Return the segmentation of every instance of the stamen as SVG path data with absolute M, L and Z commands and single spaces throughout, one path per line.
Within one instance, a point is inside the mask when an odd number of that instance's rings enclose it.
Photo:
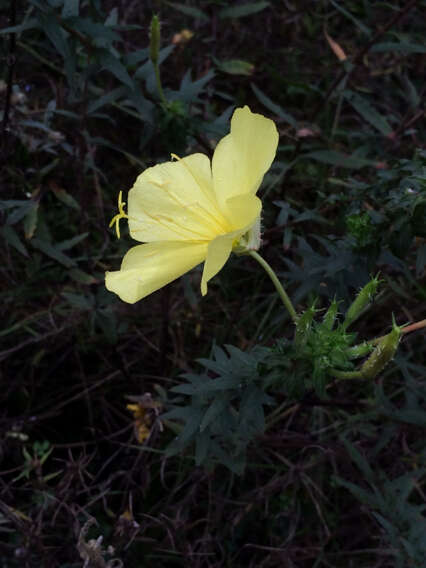
M 116 227 L 116 229 L 117 237 L 120 238 L 120 230 L 119 223 L 122 218 L 128 218 L 128 216 L 124 211 L 124 207 L 126 203 L 122 201 L 122 191 L 119 192 L 118 203 L 118 207 L 119 213 L 114 216 L 111 221 L 109 225 L 110 229 L 115 223 Z

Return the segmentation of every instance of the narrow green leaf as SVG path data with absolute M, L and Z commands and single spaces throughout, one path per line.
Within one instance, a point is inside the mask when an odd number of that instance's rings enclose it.
M 34 201 L 30 199 L 27 201 L 21 201 L 22 205 L 18 207 L 8 215 L 7 220 L 7 225 L 13 225 L 17 223 L 22 219 L 23 219 L 28 212 L 33 206 Z
M 370 52 L 387 52 L 391 51 L 404 54 L 421 53 L 426 53 L 426 45 L 420 44 L 389 42 L 383 42 L 374 45 L 371 49 Z
M 351 20 L 360 30 L 368 36 L 371 36 L 371 30 L 367 27 L 347 10 L 342 6 L 333 0 L 330 0 L 331 4 L 341 13 L 347 18 Z
M 75 266 L 75 261 L 69 257 L 65 255 L 60 251 L 50 244 L 37 238 L 33 238 L 31 242 L 34 248 L 39 250 L 51 258 L 55 260 L 59 263 L 68 268 Z
M 40 24 L 38 19 L 34 18 L 31 18 L 21 24 L 4 28 L 0 30 L 0 35 L 2 35 L 12 33 L 21 33 L 21 32 L 29 29 L 40 28 Z
M 231 59 L 219 62 L 221 61 L 216 61 L 219 70 L 225 73 L 233 75 L 239 75 L 248 76 L 252 75 L 254 69 L 254 65 L 246 61 L 237 59 Z
M 260 1 L 258 2 L 254 2 L 232 6 L 233 7 L 224 8 L 218 12 L 219 18 L 226 19 L 234 19 L 243 17 L 257 13 L 262 11 L 270 5 L 270 2 L 266 1 Z
M 191 72 L 192 71 L 188 70 L 182 79 L 179 90 L 178 95 L 179 100 L 186 102 L 191 102 L 196 101 L 198 96 L 202 91 L 207 83 L 214 77 L 215 73 L 212 69 L 210 71 L 200 78 L 194 81 L 191 80 Z
M 52 184 L 50 187 L 54 194 L 61 202 L 70 207 L 78 211 L 80 210 L 80 206 L 73 196 L 64 189 Z
M 26 239 L 31 239 L 33 236 L 37 226 L 39 202 L 33 202 L 33 205 L 27 213 L 24 218 L 24 231 Z
M 70 249 L 80 242 L 86 238 L 89 234 L 90 233 L 86 232 L 69 239 L 58 243 L 57 244 L 55 248 L 61 251 Z
M 94 22 L 91 18 L 73 17 L 68 19 L 67 23 L 78 32 L 88 37 L 95 47 L 101 48 L 105 48 L 109 54 L 109 49 L 114 42 L 120 43 L 123 41 L 122 37 L 109 26 L 102 23 Z
M 201 10 L 193 6 L 188 6 L 184 4 L 173 2 L 167 2 L 168 5 L 174 9 L 184 14 L 200 20 L 206 22 L 207 22 L 211 19 Z
M 116 88 L 109 92 L 98 98 L 93 99 L 88 106 L 87 111 L 88 115 L 93 113 L 102 107 L 106 105 L 116 101 L 125 94 L 127 90 L 125 86 L 121 86 Z
M 104 69 L 109 71 L 122 83 L 133 89 L 134 87 L 134 83 L 127 71 L 125 67 L 118 58 L 114 57 L 111 53 L 106 50 L 102 49 L 97 51 L 99 58 L 100 62 Z
M 30 257 L 26 249 L 14 228 L 10 225 L 4 225 L 1 230 L 4 237 L 7 242 L 22 254 L 27 257 Z
M 363 118 L 385 136 L 389 136 L 393 131 L 393 130 L 386 118 L 382 115 L 372 106 L 368 100 L 353 91 L 348 90 L 343 93 L 346 99 Z
M 367 166 L 376 166 L 376 162 L 372 160 L 357 157 L 353 155 L 352 156 L 348 156 L 337 151 L 331 150 L 320 150 L 305 154 L 303 158 L 310 158 L 317 161 L 335 166 L 353 169 L 360 169 Z
M 251 87 L 254 93 L 260 102 L 268 109 L 295 128 L 297 126 L 297 122 L 295 118 L 281 108 L 281 106 L 275 103 L 266 95 L 253 83 L 251 83 Z
M 0 203 L 0 210 L 5 210 L 16 207 L 20 207 L 24 205 L 27 205 L 28 201 L 26 200 L 1 200 Z
M 70 305 L 78 309 L 83 310 L 91 310 L 93 307 L 93 302 L 88 298 L 80 294 L 69 293 L 64 291 L 61 295 L 68 301 Z
M 56 50 L 60 53 L 65 60 L 69 59 L 72 55 L 65 34 L 53 12 L 41 16 L 40 20 L 43 30 L 54 46 Z
M 69 276 L 75 281 L 79 283 L 89 285 L 95 284 L 100 281 L 93 276 L 81 270 L 76 268 L 77 269 L 71 269 L 69 272 Z

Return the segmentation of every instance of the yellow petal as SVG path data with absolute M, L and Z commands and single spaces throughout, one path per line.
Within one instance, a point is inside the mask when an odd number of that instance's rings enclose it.
M 208 244 L 207 257 L 204 266 L 201 284 L 201 290 L 203 297 L 207 292 L 207 282 L 219 272 L 224 265 L 231 254 L 233 241 L 235 237 L 233 233 L 227 233 L 229 234 L 219 236 Z
M 143 244 L 134 247 L 129 250 L 123 259 L 120 271 L 106 272 L 106 288 L 115 293 L 125 302 L 134 303 L 169 283 L 202 262 L 207 256 L 207 243 L 193 242 L 164 242 Z
M 273 121 L 259 114 L 252 113 L 246 105 L 245 107 L 236 109 L 231 120 L 231 132 L 219 142 L 214 153 L 212 165 L 214 191 L 221 207 L 225 207 L 225 203 L 228 198 L 244 193 L 255 194 L 261 183 L 265 173 L 270 167 L 275 156 L 278 140 L 278 133 Z
M 200 240 L 209 240 L 228 230 L 227 223 L 218 208 L 213 190 L 209 157 L 202 154 L 193 154 L 178 161 L 159 164 L 144 171 L 138 178 L 129 193 L 128 206 L 129 227 L 131 236 L 141 242 Z
M 244 233 L 249 230 L 261 213 L 262 206 L 262 202 L 257 196 L 248 194 L 243 194 L 232 197 L 226 201 L 226 207 L 228 212 L 228 216 L 234 229 L 241 229 Z
M 230 256 L 233 247 L 240 237 L 246 233 L 259 219 L 262 204 L 258 196 L 245 194 L 232 197 L 227 202 L 229 213 L 235 225 L 236 229 L 226 234 L 217 237 L 209 243 L 201 283 L 201 291 L 204 296 L 207 292 L 207 283 L 212 278 L 220 271 Z

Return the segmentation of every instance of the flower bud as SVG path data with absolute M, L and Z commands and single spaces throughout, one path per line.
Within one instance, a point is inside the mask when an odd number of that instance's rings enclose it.
M 395 320 L 393 320 L 393 327 L 391 332 L 382 338 L 368 359 L 366 360 L 361 368 L 361 373 L 364 379 L 374 379 L 394 357 L 398 347 L 401 335 L 401 330 L 402 328 L 396 325 Z
M 368 283 L 363 287 L 356 298 L 347 311 L 343 325 L 344 329 L 348 327 L 359 317 L 364 309 L 371 303 L 373 298 L 377 291 L 378 286 L 380 282 L 377 275 Z
M 160 23 L 159 19 L 157 15 L 153 15 L 150 26 L 150 59 L 154 65 L 158 63 L 158 57 L 160 48 L 161 40 Z

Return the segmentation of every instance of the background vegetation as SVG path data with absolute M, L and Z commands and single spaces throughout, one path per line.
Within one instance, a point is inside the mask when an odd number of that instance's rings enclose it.
M 426 309 L 426 170 L 424 104 L 426 55 L 424 1 L 361 2 L 352 0 L 227 2 L 222 0 L 133 2 L 121 0 L 1 0 L 1 160 L 1 402 L 0 555 L 3 568 L 22 567 L 284 567 L 426 567 L 425 467 L 426 357 L 424 330 L 405 335 L 396 358 L 375 381 L 337 381 L 331 378 L 318 389 L 313 372 L 288 359 L 287 342 L 295 330 L 268 279 L 249 257 L 234 257 L 209 286 L 209 294 L 201 300 L 198 269 L 131 307 L 104 289 L 104 270 L 117 269 L 131 242 L 123 223 L 121 241 L 107 225 L 116 211 L 118 190 L 127 191 L 144 167 L 198 150 L 211 155 L 217 140 L 227 132 L 234 107 L 246 104 L 276 121 L 280 134 L 279 153 L 260 191 L 264 205 L 262 254 L 280 275 L 299 311 L 313 305 L 324 311 L 336 297 L 343 313 L 361 287 L 380 271 L 381 285 L 374 304 L 355 326 L 360 341 L 388 333 L 393 313 L 398 324 L 423 320 Z M 247 381 L 254 369 L 281 379 L 263 399 L 247 389 L 231 445 L 205 464 L 198 420 L 181 445 L 171 446 L 179 421 L 157 418 L 166 410 L 182 408 L 191 391 L 179 391 L 183 372 L 207 382 L 233 373 Z M 165 99 L 160 98 L 149 53 L 149 25 L 156 12 L 162 22 L 161 77 Z M 212 444 L 220 434 L 220 411 L 211 412 L 209 425 Z M 216 399 L 227 400 L 231 383 L 223 382 Z

